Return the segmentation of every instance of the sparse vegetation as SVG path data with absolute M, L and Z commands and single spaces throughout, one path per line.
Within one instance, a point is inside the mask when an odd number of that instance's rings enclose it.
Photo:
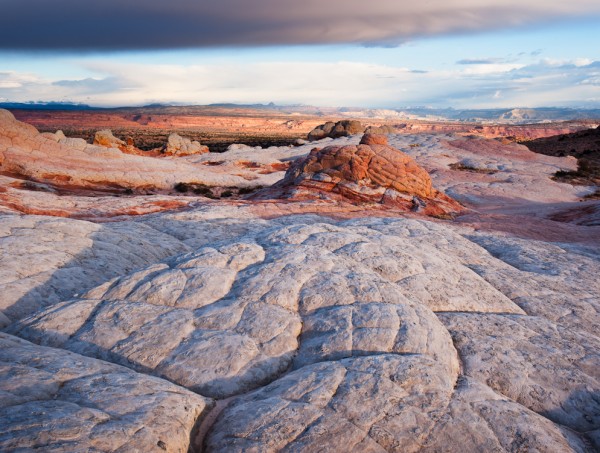
M 258 190 L 264 188 L 261 186 L 240 188 L 232 187 L 210 187 L 203 184 L 180 182 L 174 185 L 174 191 L 181 193 L 188 193 L 192 192 L 194 194 L 203 196 L 210 199 L 231 198 L 235 198 L 253 193 Z
M 257 186 L 255 187 L 248 187 L 240 188 L 238 192 L 239 195 L 244 195 L 252 193 L 263 188 L 262 186 Z
M 532 151 L 548 155 L 563 157 L 568 156 L 572 156 L 578 158 L 578 167 L 576 171 L 562 170 L 556 172 L 552 179 L 556 181 L 572 184 L 585 185 L 600 185 L 600 128 L 589 129 L 569 134 L 542 138 L 523 143 Z
M 456 216 L 457 215 L 455 215 L 451 213 L 445 213 L 441 214 L 434 214 L 430 215 L 430 217 L 442 220 L 454 220 Z
M 206 196 L 210 198 L 214 197 L 214 195 L 210 188 L 202 184 L 194 184 L 192 188 L 192 191 L 196 194 Z
M 180 193 L 187 193 L 190 189 L 190 185 L 182 182 L 178 182 L 180 183 L 175 184 L 174 189 L 175 190 Z
M 494 174 L 498 172 L 497 170 L 487 169 L 474 167 L 474 166 L 463 164 L 459 162 L 448 165 L 450 166 L 448 167 L 454 170 L 465 171 L 466 171 L 485 174 Z
M 578 167 L 576 171 L 562 170 L 557 171 L 552 178 L 554 180 L 560 182 L 565 182 L 570 184 L 583 185 L 596 185 L 600 183 L 600 163 L 592 160 L 589 160 L 584 157 L 578 160 Z
M 195 194 L 204 196 L 208 198 L 217 198 L 209 187 L 203 184 L 189 183 L 180 182 L 174 185 L 174 190 L 180 193 L 187 193 L 191 191 Z
M 260 135 L 234 131 L 229 132 L 221 131 L 215 131 L 207 132 L 198 128 L 177 129 L 173 128 L 150 128 L 146 127 L 134 128 L 112 127 L 112 131 L 115 136 L 130 138 L 137 148 L 144 151 L 156 150 L 164 147 L 170 133 L 174 132 L 208 146 L 213 153 L 223 153 L 231 144 L 240 143 L 250 146 L 259 146 L 265 148 L 272 146 L 293 146 L 294 142 L 301 138 L 305 138 L 305 134 L 294 132 L 265 133 Z M 40 132 L 53 132 L 57 129 L 61 129 L 69 137 L 85 139 L 88 143 L 92 143 L 98 128 L 75 127 L 64 124 L 59 126 L 39 127 Z

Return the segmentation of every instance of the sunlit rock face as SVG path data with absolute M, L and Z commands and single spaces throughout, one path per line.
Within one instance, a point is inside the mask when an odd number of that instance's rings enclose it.
M 416 211 L 433 215 L 441 215 L 459 212 L 462 208 L 460 204 L 433 188 L 430 176 L 412 157 L 388 145 L 386 136 L 382 134 L 365 134 L 358 145 L 329 146 L 322 149 L 314 148 L 306 158 L 297 160 L 288 170 L 284 179 L 269 190 L 265 191 L 265 196 L 293 199 L 315 199 L 330 198 L 355 203 L 376 203 L 407 211 Z
M 162 151 L 166 155 L 170 155 L 181 156 L 199 154 L 204 154 L 209 152 L 208 147 L 200 144 L 198 141 L 193 141 L 188 138 L 182 137 L 175 133 L 169 134 L 168 140 Z

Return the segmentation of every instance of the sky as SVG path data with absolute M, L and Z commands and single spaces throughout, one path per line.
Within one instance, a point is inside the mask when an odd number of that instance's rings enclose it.
M 184 0 L 0 0 L 3 19 L 0 29 L 0 102 L 70 102 L 104 107 L 154 104 L 266 103 L 345 107 L 396 108 L 423 106 L 463 108 L 566 107 L 600 108 L 600 0 L 573 0 L 569 2 L 550 0 L 422 0 L 418 2 L 402 0 L 224 0 L 214 1 Z

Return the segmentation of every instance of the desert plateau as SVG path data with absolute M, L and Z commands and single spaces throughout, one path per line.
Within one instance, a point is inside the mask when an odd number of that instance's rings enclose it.
M 218 154 L 180 135 L 175 145 L 194 149 L 190 154 L 171 149 L 172 139 L 155 151 L 143 151 L 103 129 L 90 140 L 35 130 L 6 110 L 0 110 L 0 199 L 2 391 L 0 450 L 69 451 L 337 451 L 341 443 L 346 451 L 447 451 L 448 446 L 467 441 L 476 451 L 592 451 L 600 446 L 600 341 L 597 336 L 600 284 L 600 207 L 596 178 L 582 185 L 557 179 L 556 172 L 578 172 L 577 157 L 539 154 L 507 137 L 462 131 L 412 131 L 347 119 L 321 127 L 294 145 L 261 147 L 235 144 Z M 600 128 L 564 135 L 560 125 L 553 129 L 563 144 L 595 136 L 593 155 L 599 154 Z M 314 135 L 338 128 L 337 137 L 314 140 Z
M 0 453 L 600 453 L 600 2 L 594 0 L 467 1 L 333 0 L 122 1 L 0 0 Z

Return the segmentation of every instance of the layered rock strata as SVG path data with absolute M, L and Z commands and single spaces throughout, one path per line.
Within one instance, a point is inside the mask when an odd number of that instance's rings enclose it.
M 117 191 L 121 193 L 125 190 L 140 192 L 146 191 L 171 191 L 178 183 L 225 187 L 250 187 L 274 182 L 265 177 L 265 182 L 260 181 L 259 167 L 254 171 L 235 168 L 234 164 L 218 169 L 188 161 L 184 157 L 159 159 L 131 151 L 129 146 L 105 130 L 97 138 L 98 145 L 91 145 L 79 138 L 60 137 L 54 134 L 41 134 L 32 126 L 17 121 L 10 112 L 0 109 L 0 170 L 3 174 L 38 183 L 48 184 L 56 188 L 73 191 L 90 190 Z M 172 146 L 166 150 L 178 156 L 192 153 L 206 153 L 206 148 L 180 138 L 171 140 Z

